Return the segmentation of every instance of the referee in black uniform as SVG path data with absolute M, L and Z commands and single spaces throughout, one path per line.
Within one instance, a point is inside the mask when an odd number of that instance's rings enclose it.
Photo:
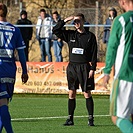
M 93 114 L 94 110 L 94 104 L 93 99 L 91 94 L 91 90 L 94 90 L 95 87 L 94 82 L 94 73 L 96 69 L 97 61 L 97 43 L 95 35 L 89 31 L 85 30 L 84 26 L 85 18 L 83 14 L 79 13 L 74 16 L 71 16 L 57 23 L 57 24 L 53 29 L 53 33 L 63 40 L 68 43 L 69 49 L 69 63 L 67 67 L 67 77 L 69 93 L 68 106 L 68 118 L 65 123 L 64 126 L 69 126 L 74 125 L 74 118 L 73 120 L 74 115 L 74 111 L 76 107 L 76 90 L 79 89 L 79 84 L 80 84 L 86 100 L 86 106 L 88 113 L 88 125 L 90 126 L 94 126 L 94 118 Z M 76 30 L 62 30 L 62 28 L 65 24 L 66 22 L 71 21 L 73 19 Z

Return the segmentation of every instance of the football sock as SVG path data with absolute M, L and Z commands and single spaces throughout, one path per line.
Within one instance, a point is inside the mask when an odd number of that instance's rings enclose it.
M 3 126 L 5 129 L 7 133 L 13 133 L 11 122 L 11 118 L 8 110 L 8 106 L 6 105 L 4 105 L 0 107 L 0 113 L 1 119 Z
M 133 133 L 133 126 L 131 121 L 127 119 L 118 118 L 116 124 L 122 132 L 123 133 Z
M 93 116 L 94 108 L 94 104 L 92 96 L 90 98 L 86 98 L 86 107 L 88 111 L 88 115 L 92 118 Z
M 69 119 L 73 121 L 74 111 L 76 107 L 76 100 L 74 99 L 69 99 L 68 102 L 68 109 Z
M 1 119 L 1 115 L 0 117 L 0 133 L 2 132 L 3 126 Z

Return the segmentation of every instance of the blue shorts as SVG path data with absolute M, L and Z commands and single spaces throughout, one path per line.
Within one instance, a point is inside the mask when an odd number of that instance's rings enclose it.
M 0 83 L 0 99 L 7 98 L 9 99 L 12 98 L 14 90 L 14 83 Z

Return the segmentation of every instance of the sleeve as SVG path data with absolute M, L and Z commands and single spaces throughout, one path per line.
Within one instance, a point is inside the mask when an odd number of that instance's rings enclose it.
M 29 40 L 31 40 L 33 32 L 33 27 L 29 27 Z M 33 22 L 29 21 L 29 24 L 32 25 L 32 23 Z
M 51 35 L 52 33 L 53 25 L 53 21 L 51 17 L 51 23 L 50 21 L 51 29 Z
M 68 42 L 69 38 L 70 33 L 69 35 L 70 30 L 67 30 L 63 29 L 63 27 L 65 24 L 64 20 L 62 20 L 58 22 L 57 25 L 56 24 L 53 28 L 53 33 L 59 38 L 65 41 L 66 42 Z
M 19 60 L 21 64 L 22 69 L 22 73 L 25 74 L 27 74 L 26 59 L 24 49 L 18 49 Z
M 19 19 L 16 23 L 17 26 L 20 22 Z
M 16 49 L 24 49 L 26 47 L 21 34 L 20 29 L 16 27 L 16 36 L 17 34 L 16 39 Z
M 111 31 L 108 45 L 106 55 L 105 65 L 104 72 L 106 74 L 110 74 L 112 66 L 114 65 L 116 57 L 117 49 L 119 44 L 120 38 L 120 36 L 122 35 L 118 34 L 122 32 L 119 30 L 122 30 L 121 25 L 118 19 L 119 18 L 115 19 L 112 25 L 112 27 Z
M 36 36 L 39 36 L 40 29 L 41 27 L 40 26 L 42 22 L 41 18 L 39 17 L 37 21 L 37 22 L 36 26 L 37 24 L 36 29 Z
M 95 71 L 96 70 L 97 62 L 97 43 L 96 38 L 94 34 L 92 34 L 92 43 L 91 56 L 92 54 L 91 61 L 91 68 L 90 69 Z

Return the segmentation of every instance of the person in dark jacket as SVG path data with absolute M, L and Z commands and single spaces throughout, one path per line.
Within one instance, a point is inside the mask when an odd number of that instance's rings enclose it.
M 21 26 L 23 27 L 18 27 L 20 30 L 24 41 L 26 46 L 25 50 L 26 60 L 27 61 L 29 61 L 28 57 L 29 51 L 29 42 L 32 38 L 33 30 L 32 25 L 31 27 L 32 23 L 28 18 L 27 20 L 27 12 L 24 10 L 23 9 L 20 13 L 20 17 L 21 17 L 17 22 L 16 24 L 19 25 L 30 25 L 29 27 L 25 26 L 27 27 Z
M 114 19 L 117 15 L 117 12 L 115 8 L 111 7 L 110 9 L 109 7 L 109 16 L 106 20 L 106 21 L 104 29 L 103 39 L 103 43 L 107 43 L 105 44 L 108 45 L 108 42 L 110 34 L 111 26 Z M 108 27 L 108 25 L 109 25 L 109 26 Z
M 85 18 L 83 14 L 79 13 L 74 16 L 71 16 L 57 23 L 57 24 L 53 29 L 53 33 L 66 42 L 67 42 L 69 49 L 69 63 L 67 67 L 67 77 L 69 93 L 68 106 L 68 118 L 64 124 L 64 126 L 69 126 L 74 125 L 74 121 L 73 119 L 74 115 L 74 111 L 76 107 L 76 90 L 79 89 L 79 83 L 80 85 L 83 93 L 86 100 L 86 106 L 88 113 L 88 125 L 90 126 L 94 126 L 94 115 L 93 117 L 94 109 L 94 104 L 93 99 L 91 94 L 91 90 L 94 90 L 95 86 L 94 81 L 94 73 L 96 69 L 97 63 L 97 43 L 96 38 L 94 34 L 88 30 L 85 30 L 84 26 Z M 62 27 L 67 23 L 65 22 L 72 21 L 70 20 L 74 21 L 74 26 L 77 30 L 62 30 Z
M 62 62 L 63 61 L 62 54 L 63 41 L 54 34 L 52 34 L 52 40 L 54 52 L 54 55 L 56 59 L 56 62 Z M 60 20 L 61 22 L 61 18 L 57 11 L 56 11 L 52 13 L 53 25 L 56 25 Z

